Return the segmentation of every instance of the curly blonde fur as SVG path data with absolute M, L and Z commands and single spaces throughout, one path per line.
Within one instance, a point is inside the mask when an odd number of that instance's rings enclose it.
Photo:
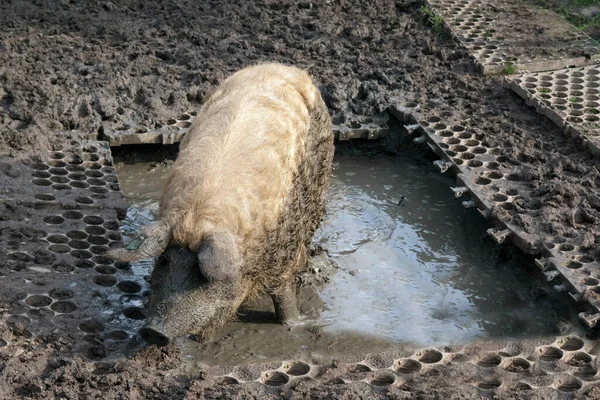
M 160 218 L 172 228 L 174 242 L 195 251 L 207 234 L 216 231 L 227 231 L 233 236 L 238 249 L 246 249 L 255 245 L 256 238 L 275 228 L 304 152 L 305 133 L 310 123 L 310 110 L 314 109 L 320 95 L 308 74 L 296 68 L 273 64 L 263 64 L 244 69 L 225 80 L 206 102 L 180 146 L 180 151 L 161 199 Z
M 195 332 L 204 341 L 236 313 L 237 307 L 250 297 L 264 293 L 272 296 L 277 317 L 281 322 L 297 316 L 293 286 L 295 273 L 306 263 L 311 239 L 324 214 L 325 196 L 332 167 L 333 137 L 328 111 L 318 90 L 307 73 L 296 68 L 275 64 L 263 64 L 241 70 L 224 81 L 208 98 L 181 144 L 178 156 L 160 202 L 160 219 L 154 226 L 144 228 L 142 245 L 132 252 L 122 249 L 110 251 L 113 257 L 124 260 L 161 255 L 152 274 L 152 292 L 149 305 L 154 312 L 152 319 L 141 332 L 147 341 L 163 344 L 172 336 Z M 194 253 L 198 259 L 192 263 Z M 199 267 L 202 274 L 195 273 Z

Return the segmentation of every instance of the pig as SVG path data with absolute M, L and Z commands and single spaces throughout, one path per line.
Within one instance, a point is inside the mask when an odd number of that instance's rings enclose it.
M 129 261 L 158 257 L 151 277 L 151 294 L 148 304 L 149 318 L 139 334 L 150 343 L 165 345 L 175 338 L 193 334 L 199 342 L 208 340 L 229 320 L 235 317 L 238 307 L 252 296 L 269 295 L 273 300 L 276 320 L 284 324 L 298 318 L 295 294 L 295 275 L 307 262 L 310 242 L 324 215 L 326 194 L 332 169 L 334 146 L 330 116 L 319 91 L 308 73 L 298 68 L 274 63 L 246 67 L 230 76 L 209 95 L 180 145 L 179 153 L 161 197 L 157 222 L 142 229 L 140 236 L 126 248 L 113 249 L 107 254 L 116 260 Z

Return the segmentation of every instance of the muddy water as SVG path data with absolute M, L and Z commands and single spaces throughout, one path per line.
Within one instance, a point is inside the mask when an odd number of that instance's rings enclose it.
M 313 273 L 329 275 L 327 284 L 303 286 L 297 295 L 304 320 L 302 325 L 291 329 L 272 323 L 272 303 L 267 299 L 257 301 L 240 310 L 239 320 L 225 327 L 214 342 L 201 346 L 189 340 L 182 340 L 181 345 L 190 358 L 205 363 L 229 364 L 354 352 L 380 351 L 393 346 L 424 346 L 467 342 L 475 339 L 514 338 L 555 334 L 562 321 L 574 315 L 542 280 L 537 271 L 485 237 L 485 224 L 476 212 L 464 209 L 449 189 L 453 182 L 427 166 L 415 165 L 414 160 L 386 157 L 374 158 L 338 157 L 328 201 L 327 217 L 314 242 L 329 252 L 330 260 L 324 254 L 313 259 Z M 153 167 L 149 164 L 117 165 L 121 185 L 130 205 L 127 220 L 123 228 L 126 235 L 154 219 L 161 186 L 169 172 L 167 167 Z M 134 270 L 139 276 L 149 274 L 151 262 L 133 265 Z M 337 265 L 332 270 L 330 259 Z

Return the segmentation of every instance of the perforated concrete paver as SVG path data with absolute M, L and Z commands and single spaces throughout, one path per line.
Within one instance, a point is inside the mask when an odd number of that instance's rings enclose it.
M 126 205 L 121 192 L 108 143 L 100 141 L 79 140 L 72 140 L 48 153 L 47 157 L 33 157 L 22 162 L 16 162 L 10 157 L 0 157 L 0 163 L 5 164 L 9 172 L 0 176 L 0 184 L 4 200 L 15 200 L 20 204 L 38 209 L 52 209 L 56 208 L 93 210 L 109 207 L 117 211 L 120 217 L 124 218 L 126 211 Z M 26 185 L 22 180 L 24 174 L 29 178 Z
M 196 111 L 191 111 L 176 118 L 169 119 L 163 123 L 157 123 L 155 127 L 138 126 L 132 127 L 127 127 L 127 129 L 105 132 L 102 135 L 104 140 L 108 141 L 110 146 L 132 145 L 141 144 L 161 144 L 166 145 L 180 142 L 187 131 L 195 119 Z
M 155 144 L 160 144 L 167 145 L 179 143 L 187 132 L 192 124 L 196 117 L 196 112 L 192 111 L 179 116 L 177 119 L 170 119 L 164 124 L 159 124 L 159 126 L 151 129 L 143 126 L 135 127 L 117 131 L 104 132 L 102 136 L 108 142 L 110 146 L 116 147 L 124 145 Z M 382 121 L 377 121 L 361 123 L 352 121 L 345 125 L 333 126 L 334 139 L 343 141 L 354 139 L 377 139 L 389 135 L 389 130 Z
M 599 383 L 596 349 L 597 342 L 588 340 L 576 335 L 566 335 L 553 338 L 546 338 L 533 341 L 482 343 L 463 346 L 446 346 L 368 355 L 344 362 L 325 360 L 321 362 L 309 362 L 293 360 L 276 363 L 229 367 L 214 367 L 206 370 L 208 381 L 223 385 L 245 385 L 262 384 L 262 389 L 303 390 L 319 384 L 324 388 L 342 385 L 359 388 L 365 393 L 411 394 L 418 397 L 417 393 L 436 393 L 436 389 L 455 387 L 462 389 L 454 394 L 458 396 L 470 395 L 474 398 L 512 394 L 519 396 L 537 394 L 542 398 L 582 395 Z
M 5 172 L 0 178 L 3 190 L 3 205 L 13 213 L 11 217 L 0 221 L 0 309 L 8 314 L 6 322 L 16 335 L 25 339 L 51 333 L 80 338 L 81 352 L 91 359 L 101 358 L 129 337 L 131 326 L 143 319 L 141 288 L 142 276 L 135 276 L 129 264 L 115 262 L 103 255 L 110 247 L 122 245 L 119 220 L 125 217 L 126 207 L 118 182 L 108 144 L 101 141 L 70 141 L 50 152 L 25 159 L 0 157 L 0 164 Z
M 567 134 L 581 139 L 594 154 L 600 155 L 600 66 L 589 66 L 538 73 L 528 73 L 506 79 L 505 84 L 525 100 L 541 114 L 546 116 L 565 130 Z
M 380 125 L 372 123 L 366 124 L 358 124 L 349 127 L 343 126 L 334 126 L 333 131 L 335 140 L 345 141 L 355 139 L 363 139 L 372 140 L 388 136 L 389 132 L 389 129 Z
M 600 44 L 586 34 L 578 30 L 551 10 L 530 7 L 524 2 L 517 0 L 427 0 L 428 4 L 442 16 L 446 25 L 456 39 L 467 48 L 485 73 L 503 73 L 508 62 L 512 63 L 516 69 L 513 73 L 520 71 L 544 71 L 579 66 L 591 65 L 600 59 Z
M 570 237 L 563 236 L 547 237 L 537 233 L 528 233 L 514 223 L 517 211 L 513 202 L 519 198 L 530 198 L 534 189 L 523 181 L 518 167 L 506 164 L 502 149 L 486 145 L 483 133 L 473 128 L 469 128 L 467 122 L 434 116 L 422 120 L 415 111 L 415 104 L 408 107 L 392 106 L 391 113 L 406 124 L 409 131 L 418 132 L 421 136 L 416 141 L 425 141 L 440 158 L 436 163 L 441 172 L 451 171 L 456 174 L 457 186 L 452 188 L 457 198 L 469 193 L 470 199 L 463 201 L 463 206 L 471 208 L 476 207 L 480 213 L 495 225 L 487 232 L 498 244 L 502 243 L 508 238 L 525 253 L 541 256 L 537 264 L 544 272 L 548 280 L 555 282 L 555 289 L 561 291 L 567 290 L 575 300 L 584 302 L 591 307 L 590 311 L 579 314 L 588 326 L 594 327 L 600 319 L 600 260 L 596 259 L 590 246 L 583 244 L 583 237 L 575 231 Z M 520 209 L 521 213 L 529 211 Z

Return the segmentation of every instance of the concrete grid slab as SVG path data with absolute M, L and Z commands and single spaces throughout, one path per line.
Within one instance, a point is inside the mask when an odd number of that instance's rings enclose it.
M 563 128 L 566 134 L 581 139 L 592 153 L 600 156 L 600 66 L 583 67 L 536 73 L 526 73 L 518 76 L 506 78 L 505 85 L 514 91 L 539 113 L 546 116 L 559 126 Z
M 158 144 L 169 145 L 179 143 L 187 132 L 195 119 L 197 114 L 194 110 L 180 116 L 176 119 L 169 119 L 165 124 L 153 129 L 145 127 L 137 127 L 116 131 L 106 132 L 102 135 L 104 140 L 108 141 L 110 146 L 115 147 L 126 145 L 153 144 Z M 365 139 L 372 140 L 387 136 L 390 130 L 385 126 L 385 121 L 371 121 L 364 123 L 353 122 L 346 126 L 333 126 L 334 139 L 342 141 L 356 139 Z
M 504 73 L 507 63 L 512 63 L 517 71 L 537 71 L 552 70 L 570 67 L 591 65 L 600 60 L 600 44 L 567 22 L 551 10 L 530 7 L 522 1 L 514 0 L 427 0 L 427 4 L 443 17 L 444 22 L 454 37 L 469 50 L 485 74 Z
M 432 380 L 439 380 L 440 376 L 456 378 L 463 382 L 463 394 L 469 398 L 486 398 L 511 392 L 524 394 L 534 392 L 541 396 L 575 395 L 597 385 L 597 367 L 590 365 L 596 361 L 596 356 L 589 354 L 595 343 L 584 340 L 574 335 L 536 341 L 523 341 L 518 344 L 499 343 L 494 350 L 481 351 L 477 346 L 451 346 L 394 353 L 359 356 L 352 362 L 338 363 L 325 362 L 313 363 L 294 360 L 275 363 L 230 367 L 215 367 L 206 371 L 210 380 L 225 385 L 262 385 L 262 390 L 287 389 L 318 384 L 327 385 L 343 385 L 360 388 L 363 393 L 392 393 L 410 395 Z M 443 386 L 452 386 L 452 382 L 444 382 Z
M 467 121 L 455 121 L 448 118 L 432 116 L 425 120 L 420 118 L 413 103 L 410 107 L 392 106 L 390 111 L 413 132 L 418 132 L 422 135 L 414 140 L 425 141 L 440 158 L 436 163 L 442 173 L 450 171 L 456 175 L 457 186 L 452 188 L 457 198 L 467 194 L 469 198 L 461 203 L 468 208 L 477 208 L 482 215 L 495 226 L 487 232 L 499 245 L 509 239 L 525 253 L 541 257 L 535 262 L 543 271 L 548 281 L 555 282 L 554 288 L 559 291 L 568 291 L 575 300 L 587 304 L 591 311 L 582 313 L 578 316 L 589 326 L 594 328 L 600 320 L 600 261 L 593 256 L 593 249 L 582 243 L 583 238 L 576 234 L 571 237 L 549 237 L 534 233 L 528 233 L 513 223 L 517 208 L 513 203 L 516 199 L 530 197 L 533 189 L 522 180 L 519 168 L 505 164 L 505 158 L 500 148 L 492 147 L 485 144 L 483 133 L 469 127 Z
M 122 245 L 119 220 L 125 217 L 126 205 L 119 186 L 108 143 L 99 141 L 71 141 L 45 154 L 24 159 L 0 157 L 0 165 L 4 173 L 0 178 L 3 190 L 2 206 L 12 211 L 11 218 L 0 221 L 0 315 L 16 336 L 26 339 L 34 337 L 55 334 L 79 338 L 79 351 L 91 360 L 102 358 L 128 338 L 133 325 L 142 323 L 142 276 L 136 276 L 129 264 L 115 262 L 103 255 L 109 248 Z
M 0 195 L 3 201 L 17 201 L 19 205 L 41 209 L 79 209 L 94 210 L 109 207 L 117 212 L 120 217 L 124 218 L 127 208 L 119 185 L 110 150 L 106 142 L 84 140 L 80 141 L 72 140 L 50 152 L 44 157 L 36 156 L 21 161 L 5 156 L 0 157 L 0 164 L 6 172 L 0 175 Z M 23 176 L 27 176 L 27 182 L 23 181 Z

